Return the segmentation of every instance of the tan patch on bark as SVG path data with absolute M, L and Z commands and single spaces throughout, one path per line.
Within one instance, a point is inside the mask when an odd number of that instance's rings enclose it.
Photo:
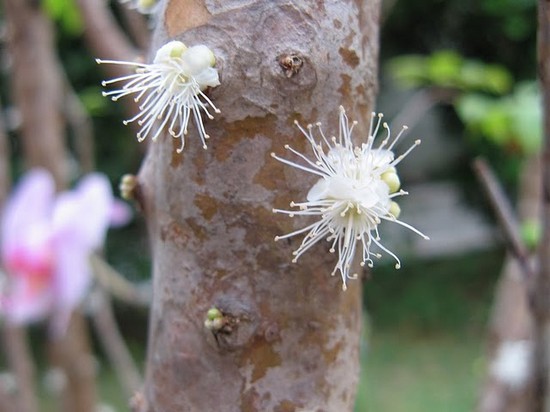
M 274 349 L 271 344 L 261 339 L 257 339 L 249 349 L 245 359 L 253 365 L 252 377 L 251 378 L 251 384 L 262 378 L 266 375 L 268 369 L 274 367 L 281 365 L 281 357 Z
M 195 198 L 194 203 L 201 211 L 202 216 L 207 220 L 210 221 L 215 214 L 217 213 L 218 209 L 216 201 L 212 197 L 202 194 L 198 194 Z
M 207 24 L 211 16 L 211 15 L 206 8 L 203 1 L 198 0 L 176 1 L 170 0 L 167 6 L 165 14 L 165 18 L 166 28 L 169 36 L 173 37 L 177 35 L 193 28 Z
M 355 50 L 351 49 L 340 48 L 339 50 L 339 54 L 341 55 L 343 59 L 350 67 L 354 68 L 358 66 L 360 62 L 360 60 Z

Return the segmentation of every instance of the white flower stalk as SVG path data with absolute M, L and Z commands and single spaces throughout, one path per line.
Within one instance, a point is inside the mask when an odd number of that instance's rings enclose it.
M 134 9 L 138 11 L 143 14 L 154 14 L 159 4 L 158 0 L 119 0 L 119 2 L 123 4 L 127 4 L 129 8 Z
M 134 100 L 139 104 L 140 112 L 123 123 L 127 124 L 136 121 L 142 127 L 136 136 L 140 142 L 150 136 L 154 142 L 166 127 L 173 137 L 181 140 L 181 145 L 177 150 L 178 154 L 184 149 L 189 120 L 193 118 L 204 148 L 206 149 L 206 141 L 209 137 L 205 130 L 201 115 L 202 111 L 209 119 L 213 119 L 212 110 L 216 113 L 221 112 L 203 92 L 209 87 L 215 87 L 220 84 L 217 70 L 213 67 L 215 63 L 214 53 L 206 46 L 200 45 L 187 48 L 182 42 L 172 41 L 159 48 L 152 64 L 96 59 L 98 63 L 125 65 L 135 68 L 136 73 L 102 82 L 103 87 L 117 82 L 123 83 L 122 88 L 102 93 L 115 101 L 126 96 L 134 96 Z
M 332 274 L 340 273 L 345 291 L 347 279 L 356 279 L 358 274 L 350 272 L 357 248 L 361 250 L 361 265 L 373 266 L 373 258 L 380 258 L 382 254 L 372 251 L 373 246 L 393 257 L 396 262 L 395 268 L 399 269 L 401 265 L 399 258 L 381 243 L 378 227 L 382 221 L 390 221 L 406 227 L 426 239 L 429 238 L 410 225 L 399 220 L 400 208 L 394 199 L 408 193 L 400 189 L 400 181 L 395 166 L 421 143 L 418 139 L 411 147 L 398 157 L 394 157 L 393 148 L 408 127 L 404 126 L 397 136 L 392 140 L 389 126 L 382 122 L 382 114 L 372 114 L 369 134 L 365 142 L 356 146 L 353 141 L 352 132 L 357 122 L 349 123 L 344 108 L 340 106 L 339 129 L 338 137 L 327 138 L 323 132 L 319 122 L 315 125 L 319 133 L 319 139 L 314 138 L 314 125 L 309 125 L 305 129 L 295 122 L 312 147 L 314 156 L 313 160 L 287 145 L 284 147 L 299 158 L 297 162 L 282 158 L 272 153 L 272 157 L 290 166 L 318 176 L 319 180 L 312 186 L 307 195 L 306 201 L 289 203 L 294 210 L 273 209 L 274 213 L 283 213 L 292 217 L 296 215 L 319 217 L 317 221 L 305 227 L 285 235 L 276 237 L 275 241 L 307 233 L 298 249 L 293 252 L 295 263 L 301 255 L 322 239 L 330 241 L 330 253 L 338 253 L 338 260 Z M 385 136 L 378 147 L 373 146 L 375 138 L 381 126 L 385 131 Z

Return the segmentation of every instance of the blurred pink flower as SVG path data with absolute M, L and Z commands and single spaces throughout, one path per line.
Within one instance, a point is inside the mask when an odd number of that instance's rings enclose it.
M 6 273 L 6 282 L 0 301 L 0 312 L 10 324 L 26 324 L 52 315 L 53 332 L 62 333 L 65 329 L 72 310 L 80 303 L 91 282 L 90 254 L 102 245 L 109 225 L 121 225 L 130 219 L 130 210 L 113 197 L 109 182 L 105 176 L 97 173 L 90 174 L 83 178 L 74 190 L 56 194 L 54 182 L 50 174 L 44 170 L 34 168 L 24 176 L 5 206 L 1 222 L 1 238 L 0 251 L 3 267 Z

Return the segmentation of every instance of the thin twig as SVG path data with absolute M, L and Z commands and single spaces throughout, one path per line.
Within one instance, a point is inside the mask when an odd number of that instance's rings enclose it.
M 118 3 L 119 9 L 121 13 L 122 19 L 126 26 L 129 34 L 137 45 L 142 51 L 146 51 L 149 47 L 150 43 L 151 31 L 146 17 L 135 9 L 131 8 L 126 4 L 122 4 Z
M 89 258 L 92 266 L 93 272 L 100 285 L 114 297 L 130 305 L 141 307 L 149 307 L 152 293 L 150 288 L 143 288 L 137 287 L 126 279 L 115 269 L 99 256 L 94 254 Z
M 18 395 L 17 398 L 17 410 L 20 412 L 39 412 L 38 401 L 36 394 L 35 379 L 35 369 L 31 354 L 28 346 L 26 333 L 25 329 L 5 324 L 3 327 L 3 337 L 8 364 L 15 377 Z
M 107 60 L 111 59 L 125 61 L 136 61 L 142 58 L 140 51 L 134 47 L 126 35 L 121 29 L 108 7 L 105 0 L 78 0 L 79 8 L 85 24 L 85 30 L 84 35 L 89 48 L 93 55 L 98 58 Z M 102 64 L 101 68 L 108 76 L 113 78 L 125 76 L 132 73 L 133 70 L 123 65 L 111 64 Z M 139 112 L 139 104 L 132 99 L 123 99 L 125 106 L 126 115 L 130 118 Z M 129 125 L 135 132 L 139 131 L 139 125 L 135 122 L 131 122 Z M 146 148 L 148 144 L 141 146 L 140 147 Z
M 411 131 L 427 112 L 439 104 L 446 103 L 451 104 L 454 100 L 459 95 L 458 91 L 450 88 L 432 87 L 423 88 L 415 92 L 404 105 L 400 111 L 392 118 L 392 123 L 398 126 L 407 125 Z
M 135 60 L 140 53 L 132 44 L 124 32 L 123 32 L 110 11 L 105 0 L 78 0 L 79 8 L 85 24 L 85 29 L 84 36 L 91 50 L 98 58 L 105 59 L 115 59 L 129 61 Z M 105 70 L 112 70 L 114 76 L 118 76 L 122 74 L 126 71 L 122 66 L 108 65 Z
M 476 158 L 473 163 L 473 168 L 495 212 L 499 224 L 503 230 L 504 235 L 511 252 L 518 261 L 525 279 L 528 280 L 533 278 L 534 272 L 529 261 L 529 253 L 521 237 L 517 220 L 512 208 L 492 169 L 483 158 Z
M 91 119 L 79 98 L 73 88 L 64 70 L 61 66 L 59 70 L 63 78 L 64 88 L 64 103 L 63 108 L 65 118 L 74 138 L 73 138 L 76 153 L 80 167 L 84 173 L 90 173 L 94 168 L 94 149 L 93 126 Z
M 99 288 L 95 292 L 94 300 L 96 299 L 92 316 L 93 323 L 96 328 L 98 337 L 102 344 L 124 389 L 127 398 L 130 399 L 134 393 L 138 390 L 142 383 L 142 379 L 137 367 L 124 342 L 117 325 L 110 300 L 107 294 Z

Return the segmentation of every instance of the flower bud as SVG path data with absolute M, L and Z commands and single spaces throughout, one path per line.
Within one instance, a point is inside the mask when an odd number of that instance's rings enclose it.
M 401 212 L 401 209 L 397 202 L 393 201 L 392 201 L 390 205 L 389 213 L 396 219 L 398 218 Z
M 209 309 L 207 313 L 207 319 L 212 320 L 223 317 L 223 315 L 220 310 L 214 307 L 213 307 Z
M 394 193 L 398 191 L 400 188 L 400 181 L 399 177 L 395 171 L 395 168 L 393 171 L 389 170 L 385 172 L 381 175 L 381 179 L 387 184 L 390 190 L 390 193 Z
M 155 56 L 154 63 L 166 62 L 172 58 L 180 58 L 184 53 L 187 49 L 184 43 L 177 41 L 171 41 L 161 47 L 157 52 Z
M 216 60 L 214 54 L 207 46 L 203 45 L 196 45 L 198 46 L 193 46 L 187 49 L 181 56 L 190 74 L 195 75 L 206 69 L 215 65 Z

